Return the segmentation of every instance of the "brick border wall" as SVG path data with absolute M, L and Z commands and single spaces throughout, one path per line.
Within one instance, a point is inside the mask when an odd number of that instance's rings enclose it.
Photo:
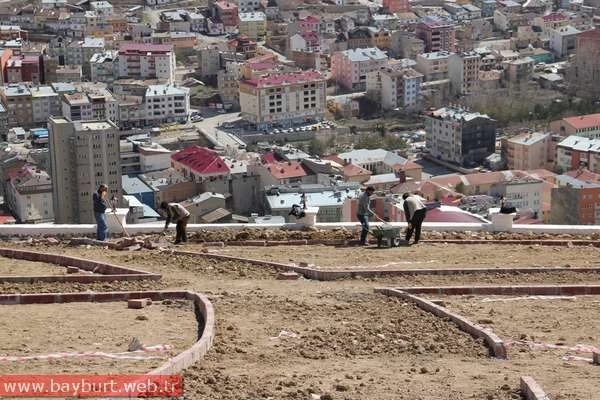
M 462 330 L 477 338 L 483 338 L 490 350 L 493 356 L 502 359 L 507 359 L 507 351 L 503 341 L 492 331 L 474 323 L 467 319 L 427 300 L 398 289 L 390 288 L 374 288 L 375 292 L 390 296 L 399 297 L 405 300 L 413 302 L 420 308 L 441 318 L 446 318 L 452 321 Z
M 564 246 L 572 245 L 573 246 L 589 246 L 600 247 L 600 241 L 596 240 L 562 239 L 525 239 L 521 240 L 513 239 L 423 239 L 420 243 L 436 243 L 459 244 L 494 244 L 517 245 Z M 208 246 L 216 246 L 220 247 L 229 246 L 256 246 L 260 247 L 316 245 L 339 246 L 339 247 L 354 246 L 359 244 L 359 239 L 296 239 L 292 240 L 234 240 L 230 241 L 196 242 Z M 369 243 L 376 244 L 376 241 L 370 239 Z
M 108 281 L 152 280 L 160 280 L 162 275 L 137 269 L 112 264 L 108 263 L 75 257 L 56 254 L 9 248 L 0 248 L 0 256 L 15 259 L 19 259 L 37 262 L 43 262 L 63 266 L 70 266 L 94 273 L 91 275 L 64 275 L 54 276 L 50 275 L 38 276 L 0 276 L 0 282 L 24 283 L 45 282 L 69 282 L 86 283 Z
M 213 305 L 204 294 L 188 291 L 125 291 L 123 292 L 100 292 L 66 293 L 12 294 L 0 295 L 0 305 L 41 304 L 48 304 L 78 302 L 102 302 L 125 301 L 132 299 L 150 298 L 154 301 L 160 301 L 168 299 L 193 301 L 198 321 L 202 334 L 196 343 L 176 356 L 168 360 L 159 367 L 149 372 L 149 374 L 172 374 L 180 372 L 205 356 L 212 345 L 215 334 L 215 318 Z
M 531 376 L 522 376 L 520 379 L 520 387 L 522 394 L 526 400 L 550 400 L 550 398 Z
M 395 289 L 408 293 L 415 294 L 454 295 L 550 295 L 554 296 L 591 295 L 600 295 L 600 285 L 537 285 L 521 286 L 511 285 L 509 286 L 454 286 L 432 287 L 400 287 Z
M 278 271 L 292 271 L 302 275 L 308 279 L 313 279 L 321 281 L 331 281 L 339 279 L 362 277 L 399 276 L 430 275 L 443 275 L 489 273 L 519 274 L 524 273 L 571 272 L 600 273 L 600 267 L 537 267 L 525 268 L 521 267 L 493 268 L 442 268 L 438 269 L 432 268 L 425 269 L 421 268 L 417 269 L 363 269 L 341 270 L 324 270 L 308 267 L 302 267 L 295 265 L 228 255 L 178 250 L 166 250 L 173 254 L 180 255 L 225 261 L 235 261 L 247 263 L 255 266 L 271 268 Z

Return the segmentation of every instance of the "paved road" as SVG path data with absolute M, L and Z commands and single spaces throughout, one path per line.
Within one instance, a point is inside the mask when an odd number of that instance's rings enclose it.
M 214 117 L 206 118 L 200 122 L 193 123 L 194 126 L 203 133 L 208 140 L 216 147 L 224 150 L 231 149 L 239 149 L 243 142 L 234 135 L 217 128 L 223 123 L 236 121 L 240 119 L 238 111 L 234 113 L 221 114 Z

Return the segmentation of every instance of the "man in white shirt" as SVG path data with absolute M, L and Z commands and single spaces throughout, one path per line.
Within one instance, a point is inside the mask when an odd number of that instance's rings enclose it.
M 418 244 L 420 239 L 421 227 L 426 215 L 427 208 L 420 199 L 419 197 L 405 192 L 402 197 L 404 201 L 403 207 L 404 209 L 406 221 L 408 222 L 408 227 L 406 233 L 406 238 L 407 245 L 410 240 L 414 230 L 415 236 L 414 244 Z
M 186 229 L 190 214 L 183 206 L 178 203 L 168 203 L 164 201 L 160 203 L 160 209 L 164 212 L 166 219 L 165 227 L 164 230 L 167 231 L 170 222 L 176 222 L 176 238 L 174 244 L 187 243 L 187 238 Z

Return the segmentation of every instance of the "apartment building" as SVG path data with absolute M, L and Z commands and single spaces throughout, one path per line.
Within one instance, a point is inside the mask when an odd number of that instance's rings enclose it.
M 19 55 L 14 55 L 8 59 L 5 66 L 6 80 L 7 83 L 15 83 L 30 82 L 36 84 L 38 84 L 44 81 L 43 68 L 40 56 L 34 56 L 21 54 Z
M 111 84 L 116 79 L 116 75 L 118 75 L 118 52 L 114 50 L 109 50 L 99 53 L 95 53 L 90 60 L 90 77 L 92 82 L 101 82 Z
M 592 139 L 596 139 L 600 138 L 600 113 L 596 114 L 592 114 L 571 117 L 567 117 L 557 121 L 552 122 L 550 125 L 550 130 L 556 134 L 563 136 L 575 135 L 578 136 Z
M 267 21 L 266 16 L 263 12 L 257 11 L 251 12 L 244 12 L 239 14 L 239 25 L 238 30 L 240 35 L 244 35 L 251 39 L 255 40 L 264 39 L 266 32 L 266 23 Z
M 287 125 L 310 121 L 321 120 L 324 116 L 326 104 L 326 78 L 320 73 L 316 71 L 304 71 L 254 78 L 240 81 L 240 100 L 241 114 L 244 119 L 261 129 L 265 129 L 277 125 Z
M 146 123 L 153 125 L 174 122 L 186 122 L 188 117 L 190 105 L 189 89 L 184 87 L 176 87 L 173 85 L 149 85 L 145 94 L 144 99 L 146 110 Z
M 47 172 L 39 170 L 33 165 L 26 164 L 25 166 L 8 170 L 7 175 L 8 179 L 5 186 L 5 202 L 11 212 L 20 223 L 29 223 L 52 222 L 54 217 L 52 194 L 52 184 L 51 179 Z
M 577 41 L 576 54 L 574 64 L 574 73 L 572 79 L 577 95 L 586 97 L 597 98 L 600 94 L 600 85 L 590 85 L 590 82 L 598 82 L 600 79 L 600 29 L 594 29 L 578 34 Z
M 32 113 L 33 121 L 34 125 L 41 126 L 41 125 L 45 126 L 49 117 L 52 116 L 61 116 L 61 105 L 58 93 L 55 92 L 51 86 L 36 86 L 30 88 L 31 95 Z
M 214 3 L 214 11 L 215 15 L 223 24 L 226 30 L 231 30 L 238 26 L 239 21 L 238 12 L 238 7 L 236 3 L 228 0 L 221 0 Z
M 448 60 L 448 73 L 451 84 L 451 91 L 453 95 L 466 95 L 476 93 L 479 89 L 479 74 L 481 58 L 479 54 L 475 52 L 465 52 L 457 54 L 452 54 Z
M 73 121 L 60 117 L 51 117 L 49 121 L 49 142 L 55 223 L 75 224 L 86 223 L 94 223 L 94 217 L 92 197 L 100 184 L 107 184 L 109 188 L 109 197 L 116 196 L 120 201 L 121 195 L 121 175 L 119 137 L 118 128 L 111 121 Z
M 72 121 L 82 121 L 109 120 L 115 123 L 119 124 L 119 106 L 118 102 L 113 96 L 111 92 L 106 89 L 89 87 L 87 88 L 82 88 L 82 91 L 70 94 L 64 94 L 62 101 L 62 115 Z
M 523 133 L 513 137 L 503 140 L 502 146 L 503 152 L 503 157 L 506 161 L 508 169 L 524 170 L 549 169 L 553 168 L 557 142 L 556 136 L 551 133 L 541 132 L 533 132 L 529 133 Z
M 557 181 L 561 182 L 558 188 L 552 189 L 550 223 L 555 224 L 582 225 L 596 225 L 600 224 L 600 183 L 596 181 L 590 181 L 574 178 L 567 175 L 557 176 Z
M 558 59 L 563 58 L 575 52 L 577 45 L 577 35 L 582 32 L 570 25 L 557 27 L 556 29 L 549 29 L 548 31 L 550 38 L 550 48 Z
M 103 52 L 105 48 L 105 42 L 103 38 L 87 37 L 82 41 L 74 41 L 65 47 L 65 54 L 64 65 L 82 65 L 82 73 L 84 78 L 89 79 L 91 75 L 90 70 L 90 60 L 95 53 Z
M 22 127 L 27 128 L 33 126 L 33 112 L 31 92 L 27 85 L 14 83 L 3 87 L 1 91 L 2 101 L 6 108 L 8 115 L 8 127 Z
M 436 16 L 425 16 L 416 27 L 416 36 L 425 42 L 425 51 L 428 52 L 447 51 L 451 52 L 455 51 L 455 25 L 451 20 Z
M 575 170 L 581 168 L 586 168 L 595 173 L 600 173 L 600 139 L 594 139 L 572 135 L 559 142 L 556 149 L 556 167 L 563 171 Z
M 388 57 L 386 53 L 374 47 L 368 48 L 359 48 L 333 53 L 331 60 L 331 70 L 332 78 L 341 86 L 347 89 L 354 90 L 366 90 L 366 78 L 368 73 L 374 71 L 382 69 L 388 62 Z
M 163 79 L 173 83 L 176 66 L 175 57 L 172 45 L 143 44 L 137 43 L 122 44 L 118 53 L 118 78 L 148 79 Z
M 425 116 L 426 144 L 432 155 L 446 161 L 462 165 L 471 166 L 482 162 L 486 157 L 495 152 L 496 132 L 496 121 L 483 114 L 453 107 L 445 107 L 429 113 Z
M 449 66 L 450 58 L 454 53 L 443 51 L 427 53 L 417 55 L 416 60 L 417 64 L 415 68 L 417 71 L 424 75 L 424 81 L 437 81 L 449 78 Z
M 411 68 L 386 68 L 380 71 L 374 71 L 367 74 L 367 93 L 378 101 L 384 110 L 404 109 L 413 110 L 418 110 L 420 107 L 420 89 L 423 78 L 422 74 Z
M 383 8 L 385 9 L 389 12 L 393 14 L 398 13 L 403 13 L 410 12 L 411 8 L 410 9 L 410 4 L 408 0 L 383 0 Z

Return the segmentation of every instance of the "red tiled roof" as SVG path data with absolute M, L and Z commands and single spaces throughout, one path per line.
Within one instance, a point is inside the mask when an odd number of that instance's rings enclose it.
M 344 176 L 348 177 L 364 175 L 371 175 L 372 173 L 368 170 L 357 165 L 353 164 L 348 164 L 343 167 L 343 170 Z
M 441 176 L 433 177 L 430 182 L 433 182 L 445 187 L 454 187 L 459 184 L 463 182 L 460 176 L 456 175 L 449 175 L 445 176 Z
M 561 13 L 557 12 L 555 12 L 542 17 L 542 18 L 544 22 L 548 22 L 559 21 L 567 19 L 567 16 Z
M 205 147 L 191 146 L 172 155 L 171 158 L 187 167 L 196 173 L 204 175 L 220 175 L 229 173 L 230 171 L 223 159 L 215 152 Z
M 303 177 L 309 174 L 307 171 L 299 161 L 294 161 L 290 162 L 276 162 L 265 165 L 275 179 L 283 179 Z
M 301 20 L 300 21 L 300 22 L 305 23 L 309 23 L 313 24 L 315 23 L 319 23 L 320 21 L 319 19 L 311 15 L 310 15 L 305 18 Z
M 425 222 L 433 222 L 438 223 L 442 222 L 453 223 L 481 223 L 482 219 L 478 218 L 478 217 L 468 213 L 461 211 L 442 211 L 438 208 L 434 208 L 427 211 L 426 215 Z
M 261 159 L 264 163 L 269 164 L 283 161 L 284 160 L 275 153 L 271 151 L 268 151 L 261 155 Z
M 149 52 L 156 53 L 164 53 L 172 51 L 173 49 L 172 45 L 160 44 L 131 43 L 125 43 L 120 46 L 119 50 L 119 54 L 128 53 L 145 53 Z
M 320 72 L 316 71 L 303 71 L 301 72 L 291 73 L 261 77 L 243 81 L 246 84 L 257 87 L 279 86 L 287 84 L 295 84 L 304 82 L 308 82 L 319 79 L 324 79 Z
M 596 114 L 593 114 L 564 118 L 563 121 L 571 125 L 573 128 L 578 129 L 600 126 L 600 113 Z
M 582 169 L 584 170 L 574 170 L 566 172 L 566 175 L 580 180 L 597 183 L 600 183 L 600 174 L 595 173 L 586 169 Z
M 237 9 L 237 5 L 236 3 L 231 1 L 226 1 L 222 0 L 216 2 L 215 5 L 222 9 L 228 9 L 232 10 L 233 9 Z

